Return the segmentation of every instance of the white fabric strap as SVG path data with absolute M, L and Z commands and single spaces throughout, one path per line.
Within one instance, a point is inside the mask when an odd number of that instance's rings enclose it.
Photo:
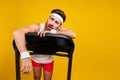
M 44 31 L 44 30 L 45 26 L 44 28 L 45 24 L 41 23 L 40 26 L 40 32 Z
M 51 15 L 57 17 L 63 24 L 63 19 L 59 14 L 55 13 L 51 13 Z
M 21 54 L 20 52 L 21 58 L 21 59 L 30 58 L 30 56 L 29 52 L 22 52 Z
M 50 33 L 55 34 L 57 33 L 57 30 L 52 29 L 50 32 Z

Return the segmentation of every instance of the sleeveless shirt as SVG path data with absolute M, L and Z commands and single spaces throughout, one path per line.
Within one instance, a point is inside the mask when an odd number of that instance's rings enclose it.
M 43 64 L 52 62 L 54 60 L 54 56 L 52 55 L 45 55 L 39 54 L 41 55 L 32 55 L 32 60 L 38 63 L 42 63 Z M 40 31 L 44 31 L 45 27 L 45 24 L 41 23 L 43 24 L 40 24 Z

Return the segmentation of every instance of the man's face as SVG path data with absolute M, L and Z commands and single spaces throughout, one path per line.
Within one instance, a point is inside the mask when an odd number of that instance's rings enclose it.
M 47 21 L 46 24 L 46 29 L 49 30 L 53 29 L 57 30 L 61 25 L 62 23 L 61 22 L 58 18 L 54 16 L 50 16 Z

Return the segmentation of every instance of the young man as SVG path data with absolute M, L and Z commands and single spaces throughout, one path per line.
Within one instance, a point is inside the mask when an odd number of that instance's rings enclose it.
M 68 36 L 72 38 L 75 38 L 76 37 L 75 33 L 71 30 L 69 30 L 65 28 L 62 26 L 63 22 L 65 22 L 66 17 L 63 11 L 59 9 L 56 9 L 52 10 L 50 15 L 47 20 L 45 24 L 44 23 L 38 24 L 33 24 L 26 27 L 24 27 L 20 28 L 13 32 L 14 37 L 17 47 L 20 52 L 21 57 L 22 61 L 22 70 L 21 68 L 22 73 L 29 73 L 31 70 L 33 64 L 34 78 L 34 80 L 40 80 L 41 74 L 41 69 L 43 66 L 44 80 L 51 80 L 52 77 L 53 67 L 54 62 L 53 55 L 32 55 L 32 65 L 31 62 L 29 52 L 28 52 L 26 47 L 25 44 L 25 34 L 29 32 L 34 32 L 39 33 L 37 34 L 41 36 L 39 37 L 44 37 L 46 33 L 58 34 L 62 34 Z

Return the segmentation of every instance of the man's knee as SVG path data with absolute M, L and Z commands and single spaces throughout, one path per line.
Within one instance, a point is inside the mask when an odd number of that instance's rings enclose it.
M 34 79 L 36 80 L 40 80 L 40 76 L 34 75 Z

